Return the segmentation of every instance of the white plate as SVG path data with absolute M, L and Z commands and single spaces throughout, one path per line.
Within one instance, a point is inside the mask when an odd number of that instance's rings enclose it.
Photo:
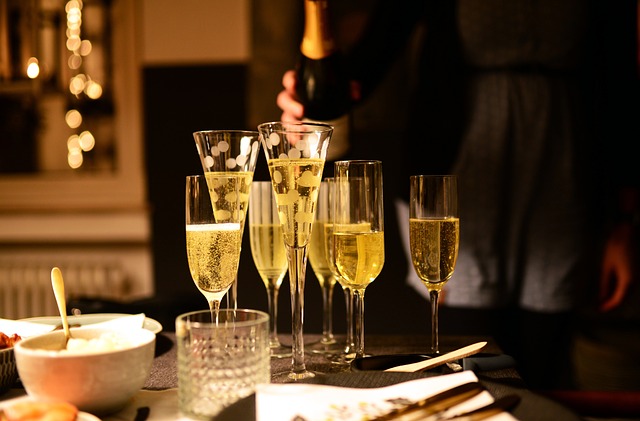
M 69 325 L 79 325 L 84 326 L 107 321 L 125 316 L 129 316 L 129 314 L 117 313 L 97 313 L 93 314 L 88 314 L 73 316 L 68 316 Z M 59 316 L 52 316 L 50 317 L 47 316 L 43 317 L 34 317 L 20 320 L 36 323 L 39 323 L 56 326 L 62 323 Z M 162 331 L 163 327 L 159 322 L 146 316 L 142 327 L 157 334 Z
M 76 421 L 102 421 L 97 417 L 92 414 L 81 411 L 79 411 L 77 415 Z

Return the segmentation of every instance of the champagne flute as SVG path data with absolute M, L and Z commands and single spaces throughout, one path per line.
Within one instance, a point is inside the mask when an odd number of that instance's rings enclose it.
M 459 242 L 459 225 L 457 180 L 456 176 L 450 175 L 435 176 L 427 175 L 416 175 L 410 177 L 410 217 L 409 221 L 410 235 L 410 248 L 413 266 L 417 274 L 429 291 L 431 310 L 431 351 L 434 355 L 439 353 L 438 319 L 438 301 L 441 290 L 453 274 L 458 256 Z
M 327 222 L 324 226 L 325 248 L 325 254 L 329 267 L 337 281 L 343 290 L 345 300 L 346 320 L 346 329 L 345 341 L 340 354 L 330 354 L 328 358 L 332 362 L 336 364 L 347 365 L 355 358 L 355 346 L 353 333 L 354 329 L 353 322 L 353 294 L 351 289 L 343 280 L 336 266 L 334 250 L 333 228 L 335 211 L 334 208 L 335 194 L 334 179 L 330 177 L 322 182 L 326 183 L 327 199 Z M 319 201 L 323 198 L 321 194 Z
M 316 208 L 316 216 L 311 235 L 309 246 L 309 261 L 321 288 L 323 304 L 323 328 L 321 340 L 308 346 L 310 352 L 326 354 L 333 354 L 342 352 L 344 348 L 335 338 L 333 332 L 333 292 L 337 279 L 330 265 L 326 248 L 325 225 L 329 224 L 329 182 L 325 180 L 321 182 L 318 195 L 318 200 Z
M 220 221 L 229 220 L 237 217 L 231 213 L 238 212 L 238 220 L 241 225 L 241 236 L 243 235 L 245 222 L 254 170 L 260 150 L 259 137 L 257 131 L 229 130 L 205 130 L 193 132 L 193 135 L 204 172 L 208 184 L 216 219 Z M 237 276 L 228 298 L 230 308 L 237 309 Z
M 279 290 L 287 270 L 287 260 L 282 229 L 279 219 L 273 189 L 270 181 L 254 181 L 251 188 L 249 212 L 249 225 L 250 245 L 254 263 L 267 290 L 268 298 L 268 311 L 270 318 L 270 336 L 269 340 L 271 357 L 282 358 L 291 356 L 291 348 L 281 344 L 278 338 L 277 327 L 278 303 Z
M 217 320 L 221 300 L 227 292 L 237 276 L 241 245 L 241 225 L 238 218 L 238 212 L 231 212 L 235 216 L 222 221 L 217 221 L 214 215 L 211 198 L 209 194 L 207 181 L 203 175 L 186 176 L 185 214 L 186 230 L 186 244 L 188 263 L 192 279 L 199 290 L 205 297 L 209 304 L 212 320 Z
M 335 162 L 334 178 L 335 188 L 333 245 L 336 267 L 345 285 L 352 289 L 355 319 L 354 326 L 355 358 L 364 357 L 364 295 L 366 287 L 377 278 L 383 267 L 385 258 L 384 243 L 384 226 L 382 168 L 382 161 L 349 160 Z
M 292 317 L 292 364 L 289 373 L 275 374 L 274 378 L 284 381 L 288 380 L 293 381 L 314 377 L 315 373 L 306 369 L 304 357 L 303 319 L 304 309 L 304 291 L 308 246 L 315 217 L 315 207 L 328 147 L 333 130 L 332 126 L 320 123 L 284 122 L 269 122 L 258 125 L 258 129 L 265 154 L 276 199 L 280 221 L 283 227 L 284 240 L 288 259 Z

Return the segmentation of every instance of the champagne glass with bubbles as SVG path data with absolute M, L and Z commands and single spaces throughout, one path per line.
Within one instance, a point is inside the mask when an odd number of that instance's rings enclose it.
M 382 165 L 381 161 L 350 160 L 334 162 L 334 184 L 334 206 L 333 243 L 335 264 L 344 284 L 352 290 L 355 320 L 354 325 L 355 358 L 364 357 L 364 301 L 365 289 L 375 280 L 382 270 L 385 258 Z
M 249 210 L 249 227 L 250 245 L 254 263 L 267 290 L 268 300 L 268 310 L 270 318 L 270 352 L 272 357 L 282 358 L 291 356 L 291 348 L 281 344 L 278 337 L 277 329 L 278 301 L 279 289 L 286 274 L 288 265 L 284 243 L 283 231 L 280 223 L 271 181 L 254 181 L 251 188 L 251 194 Z
M 303 322 L 304 306 L 304 292 L 308 247 L 315 218 L 315 209 L 328 147 L 333 130 L 332 126 L 320 123 L 286 122 L 269 122 L 258 125 L 258 129 L 266 157 L 273 189 L 275 193 L 279 216 L 283 229 L 284 240 L 288 259 L 292 316 L 292 364 L 289 372 L 273 375 L 275 381 L 295 381 L 316 376 L 313 372 L 306 368 L 304 354 Z
M 241 226 L 241 236 L 244 231 L 245 220 L 249 201 L 251 184 L 260 149 L 259 136 L 256 131 L 232 130 L 204 130 L 195 132 L 193 135 L 209 189 L 216 219 L 221 222 L 234 220 L 236 217 Z M 231 288 L 229 307 L 237 309 L 237 277 Z
M 458 208 L 457 177 L 452 175 L 416 175 L 410 177 L 410 217 L 409 221 L 410 235 L 410 249 L 413 266 L 416 272 L 430 293 L 431 317 L 431 351 L 434 355 L 439 353 L 438 318 L 438 301 L 440 293 L 453 274 L 458 256 L 460 230 Z
M 309 345 L 308 348 L 311 352 L 325 354 L 331 354 L 342 353 L 345 347 L 335 339 L 333 332 L 333 293 L 337 278 L 332 270 L 326 250 L 327 243 L 325 233 L 325 227 L 329 222 L 329 181 L 325 179 L 321 182 L 316 209 L 316 218 L 313 227 L 309 247 L 309 261 L 319 283 L 321 288 L 323 305 L 323 313 L 322 317 L 323 321 L 322 337 L 319 341 Z
M 333 363 L 348 366 L 355 357 L 354 329 L 353 306 L 353 293 L 350 287 L 347 285 L 337 269 L 334 251 L 334 245 L 333 230 L 335 210 L 334 206 L 335 196 L 335 185 L 333 177 L 327 177 L 323 182 L 326 186 L 326 218 L 327 222 L 324 226 L 325 249 L 324 250 L 328 265 L 338 283 L 341 287 L 343 291 L 345 302 L 346 326 L 346 332 L 344 344 L 341 344 L 341 352 L 335 354 L 331 353 L 326 357 Z M 319 204 L 325 197 L 321 195 L 319 199 Z
M 237 274 L 241 245 L 241 226 L 237 209 L 229 209 L 231 216 L 220 222 L 215 218 L 207 182 L 203 175 L 186 176 L 185 214 L 186 230 L 186 244 L 188 264 L 192 278 L 200 292 L 204 295 L 209 304 L 212 320 L 217 320 L 218 311 L 220 307 L 220 302 L 236 278 Z

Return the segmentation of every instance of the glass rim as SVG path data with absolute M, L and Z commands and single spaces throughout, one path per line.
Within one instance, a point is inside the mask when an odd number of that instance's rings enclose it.
M 411 174 L 410 179 L 429 178 L 457 178 L 457 175 L 453 174 L 418 174 L 416 175 L 412 175 Z
M 273 128 L 273 130 L 279 132 L 284 131 L 288 126 L 295 127 L 310 126 L 326 131 L 333 130 L 334 126 L 326 123 L 313 121 L 272 121 L 259 124 L 257 127 L 259 131 L 264 128 Z M 318 131 L 317 129 L 315 130 L 305 130 L 299 132 L 314 132 Z M 275 127 L 280 127 L 278 128 L 274 128 Z
M 257 136 L 259 133 L 256 131 L 241 129 L 207 129 L 203 130 L 194 131 L 193 134 L 241 134 Z
M 371 163 L 372 164 L 382 164 L 382 160 L 376 160 L 358 159 L 354 159 L 352 160 L 340 160 L 334 161 L 334 164 L 340 165 L 348 163 L 361 164 Z
M 218 313 L 223 313 L 227 314 L 232 313 L 236 313 L 251 314 L 256 316 L 256 319 L 246 320 L 236 320 L 233 322 L 233 326 L 238 327 L 243 327 L 255 325 L 257 324 L 268 323 L 269 317 L 268 313 L 260 310 L 252 309 L 230 309 L 220 309 Z M 205 314 L 210 315 L 212 310 L 206 309 L 201 310 L 197 310 L 184 313 L 181 314 L 176 317 L 176 323 L 180 323 L 189 324 L 196 327 L 215 325 L 216 321 L 209 321 L 205 322 L 201 321 L 188 321 L 189 317 L 198 314 Z M 226 324 L 227 320 L 221 322 Z M 226 326 L 219 326 L 223 328 Z

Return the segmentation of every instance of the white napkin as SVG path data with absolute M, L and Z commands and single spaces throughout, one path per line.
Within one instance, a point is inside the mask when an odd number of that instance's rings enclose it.
M 105 321 L 81 326 L 80 328 L 94 328 L 96 327 L 114 329 L 116 330 L 121 329 L 142 328 L 146 317 L 144 313 L 138 313 L 140 314 L 130 315 L 124 316 Z
M 47 324 L 34 323 L 25 321 L 5 319 L 0 319 L 0 331 L 8 335 L 17 334 L 23 338 L 49 332 L 53 330 L 55 326 Z
M 0 319 L 0 332 L 10 335 L 16 333 L 24 338 L 49 332 L 55 329 L 56 325 L 19 320 Z M 145 317 L 145 313 L 140 313 L 133 315 L 128 315 L 101 322 L 84 325 L 79 328 L 92 327 L 106 327 L 115 329 L 126 328 L 142 328 L 144 323 Z
M 311 384 L 270 384 L 258 385 L 256 393 L 256 421 L 289 421 L 302 418 L 306 421 L 324 421 L 329 420 L 352 421 L 367 419 L 382 415 L 394 408 L 393 399 L 402 399 L 416 401 L 468 382 L 479 380 L 471 370 L 457 373 L 409 381 L 381 388 L 350 388 Z M 495 401 L 488 391 L 483 391 L 478 395 L 448 410 L 448 414 L 452 415 L 475 409 Z M 490 418 L 493 421 L 507 421 L 516 419 L 509 413 L 505 412 Z

